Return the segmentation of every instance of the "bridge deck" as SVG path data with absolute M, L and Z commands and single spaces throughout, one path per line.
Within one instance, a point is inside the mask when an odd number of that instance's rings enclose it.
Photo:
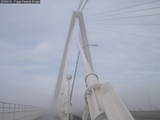
M 143 111 L 137 111 L 135 112 L 131 112 L 133 116 L 135 119 L 136 120 L 160 120 L 160 111 L 153 111 L 155 112 L 151 111 L 147 111 L 149 112 Z M 45 114 L 47 115 L 44 115 L 36 119 L 37 120 L 54 120 L 56 119 L 52 116 L 54 115 Z
M 52 116 L 54 115 L 48 114 L 46 114 L 34 120 L 54 120 L 56 119 Z

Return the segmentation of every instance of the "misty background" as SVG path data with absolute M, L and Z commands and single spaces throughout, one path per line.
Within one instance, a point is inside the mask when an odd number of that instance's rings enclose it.
M 159 65 L 160 57 L 160 9 L 160 2 L 157 0 L 114 0 L 110 1 L 104 0 L 89 0 L 89 1 L 84 11 L 84 15 L 86 23 L 89 42 L 98 44 L 98 47 L 91 47 L 91 52 L 95 69 L 95 71 L 99 74 L 101 82 L 111 82 L 113 86 L 126 104 L 131 110 L 160 110 L 160 63 Z M 54 91 L 61 59 L 72 13 L 78 6 L 79 0 L 42 0 L 41 4 L 29 5 L 0 5 L 0 101 L 12 102 L 14 103 L 29 104 L 37 106 L 48 107 L 53 101 Z M 85 89 L 84 84 L 83 68 L 81 66 L 82 62 L 81 60 L 79 67 L 79 73 L 77 77 L 73 102 L 74 109 L 78 111 L 82 109 L 84 104 L 83 95 Z M 70 64 L 71 72 L 74 70 L 75 62 L 77 51 L 72 50 Z M 149 7 L 157 7 L 157 9 L 153 9 L 138 11 L 141 9 L 151 8 Z M 124 13 L 124 11 L 130 12 L 132 9 L 139 12 Z M 119 12 L 116 11 L 123 8 L 128 8 Z M 78 48 L 74 44 L 72 49 Z M 140 6 L 134 7 L 131 6 L 139 5 Z M 73 39 L 77 39 L 75 35 Z

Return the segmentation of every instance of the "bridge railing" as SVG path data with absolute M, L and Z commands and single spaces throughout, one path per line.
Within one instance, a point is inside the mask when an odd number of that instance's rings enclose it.
M 1 102 L 0 100 L 0 120 L 31 120 L 35 119 L 35 118 L 40 116 L 42 114 L 42 110 L 41 108 L 30 105 L 17 104 L 13 103 Z

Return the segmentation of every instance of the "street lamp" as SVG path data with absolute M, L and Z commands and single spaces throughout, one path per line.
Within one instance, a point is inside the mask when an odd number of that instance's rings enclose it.
M 72 117 L 70 112 L 71 112 L 71 111 L 70 108 L 72 105 L 72 101 L 71 103 L 72 99 L 73 93 L 75 81 L 78 68 L 79 59 L 80 55 L 80 49 L 77 54 L 76 64 L 75 67 L 73 78 L 73 80 L 71 88 L 70 87 L 70 82 L 72 78 L 72 75 L 68 74 L 66 77 L 68 85 L 68 108 L 67 106 L 68 110 L 69 111 L 70 111 L 69 113 L 68 111 L 68 114 L 67 114 L 69 118 Z M 92 44 L 94 43 L 90 44 L 87 44 L 83 46 L 83 48 L 91 46 L 94 47 L 98 47 L 98 44 Z
M 76 62 L 76 64 L 74 72 L 72 85 L 71 89 L 70 98 L 70 104 L 72 100 L 74 86 L 77 72 L 78 68 L 79 59 L 80 55 L 80 51 L 78 51 Z M 90 47 L 90 46 L 94 47 L 98 47 L 98 44 L 93 43 L 91 44 L 86 44 L 86 45 L 82 47 L 86 48 L 84 47 Z

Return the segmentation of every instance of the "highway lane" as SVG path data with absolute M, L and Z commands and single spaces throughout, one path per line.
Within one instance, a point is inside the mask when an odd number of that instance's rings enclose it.
M 132 114 L 135 119 L 136 120 L 160 120 L 160 111 L 135 111 L 133 112 L 134 111 L 131 112 Z M 45 114 L 45 115 L 40 117 L 37 119 L 35 120 L 56 120 L 56 118 L 51 114 Z
M 160 111 L 135 111 L 133 112 L 134 111 L 131 112 L 133 116 L 135 119 L 136 120 L 160 120 Z

